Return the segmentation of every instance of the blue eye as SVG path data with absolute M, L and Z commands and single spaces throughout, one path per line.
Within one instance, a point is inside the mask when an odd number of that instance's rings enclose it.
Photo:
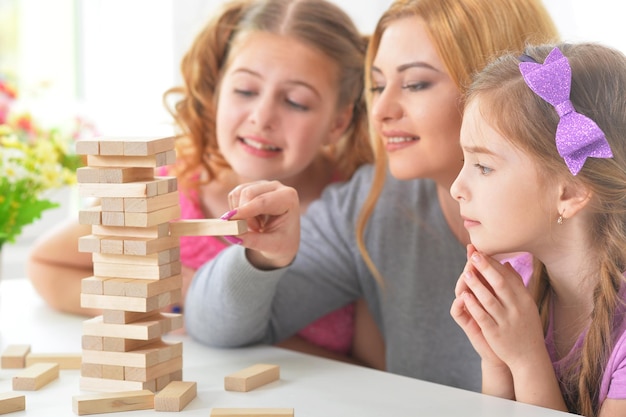
M 474 164 L 474 166 L 480 171 L 481 175 L 487 175 L 494 171 L 492 170 L 494 169 L 485 166 L 478 163 Z

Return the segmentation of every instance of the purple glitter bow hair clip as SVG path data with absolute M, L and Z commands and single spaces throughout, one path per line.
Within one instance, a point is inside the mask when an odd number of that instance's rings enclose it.
M 571 68 L 568 60 L 556 46 L 546 58 L 543 65 L 538 63 L 528 62 L 520 62 L 519 68 L 525 82 L 532 91 L 554 107 L 560 118 L 556 132 L 556 143 L 557 149 L 572 174 L 576 175 L 582 168 L 588 157 L 603 158 L 612 158 L 613 154 L 603 132 L 594 121 L 584 115 L 576 112 L 570 100 L 571 78 Z

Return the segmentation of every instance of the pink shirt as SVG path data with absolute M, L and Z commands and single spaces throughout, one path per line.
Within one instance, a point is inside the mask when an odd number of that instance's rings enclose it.
M 612 350 L 602 378 L 599 395 L 599 407 L 606 398 L 617 399 L 626 399 L 626 286 L 621 289 L 619 297 L 625 304 L 618 308 L 615 320 L 618 324 L 616 332 L 616 341 Z M 559 379 L 570 361 L 574 359 L 576 353 L 582 346 L 586 331 L 581 334 L 568 354 L 561 359 L 557 359 L 556 349 L 554 344 L 552 307 L 550 309 L 549 322 L 545 337 L 545 343 L 556 374 Z M 532 256 L 525 254 L 518 257 L 507 259 L 520 274 L 527 285 L 532 272 Z
M 301 330 L 298 335 L 313 344 L 341 354 L 349 354 L 352 347 L 354 332 L 354 304 L 349 304 L 322 317 Z M 180 240 L 180 254 L 182 264 L 196 270 L 205 263 L 215 257 L 220 251 L 230 245 L 215 236 L 182 236 Z M 188 194 L 180 190 L 181 219 L 201 219 L 205 218 L 199 203 L 197 194 L 194 190 Z
M 618 307 L 616 318 L 619 324 L 616 334 L 616 341 L 610 354 L 608 362 L 602 377 L 599 395 L 599 405 L 598 410 L 605 398 L 618 399 L 626 399 L 626 319 L 625 321 L 626 306 Z M 557 359 L 556 349 L 554 344 L 553 325 L 553 317 L 551 308 L 549 322 L 545 340 L 546 346 L 554 367 L 558 379 L 571 361 L 575 359 L 576 355 L 582 347 L 586 331 L 581 334 L 568 354 L 561 359 Z M 620 292 L 620 298 L 626 303 L 626 286 Z

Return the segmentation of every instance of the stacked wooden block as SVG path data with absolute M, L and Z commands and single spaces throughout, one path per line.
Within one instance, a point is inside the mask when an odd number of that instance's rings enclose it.
M 181 216 L 176 178 L 155 176 L 155 168 L 175 162 L 174 138 L 97 138 L 77 141 L 77 153 L 87 156 L 87 165 L 76 172 L 80 197 L 92 197 L 100 201 L 97 206 L 79 211 L 80 223 L 92 225 L 92 234 L 79 238 L 79 251 L 92 253 L 94 270 L 94 275 L 82 280 L 81 307 L 103 309 L 103 315 L 85 321 L 83 328 L 80 388 L 87 391 L 112 392 L 136 390 L 160 391 L 171 381 L 182 381 L 182 342 L 170 343 L 163 341 L 162 336 L 169 331 L 182 327 L 182 315 L 161 313 L 163 308 L 180 300 L 182 283 L 179 238 L 170 235 L 169 222 Z

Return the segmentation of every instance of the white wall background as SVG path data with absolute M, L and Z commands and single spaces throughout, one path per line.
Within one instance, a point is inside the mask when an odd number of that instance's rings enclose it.
M 69 114 L 79 113 L 94 121 L 102 135 L 146 135 L 171 133 L 171 120 L 164 110 L 161 99 L 162 93 L 179 81 L 178 68 L 180 59 L 196 33 L 223 0 L 0 0 L 0 4 L 16 1 L 20 8 L 20 41 L 19 74 L 22 96 L 29 109 L 43 114 L 44 119 L 58 119 Z M 626 10 L 626 3 L 613 0 L 544 0 L 564 39 L 573 41 L 582 40 L 600 41 L 626 51 L 623 20 Z M 393 0 L 331 0 L 343 8 L 352 16 L 361 31 L 371 33 L 379 16 Z

